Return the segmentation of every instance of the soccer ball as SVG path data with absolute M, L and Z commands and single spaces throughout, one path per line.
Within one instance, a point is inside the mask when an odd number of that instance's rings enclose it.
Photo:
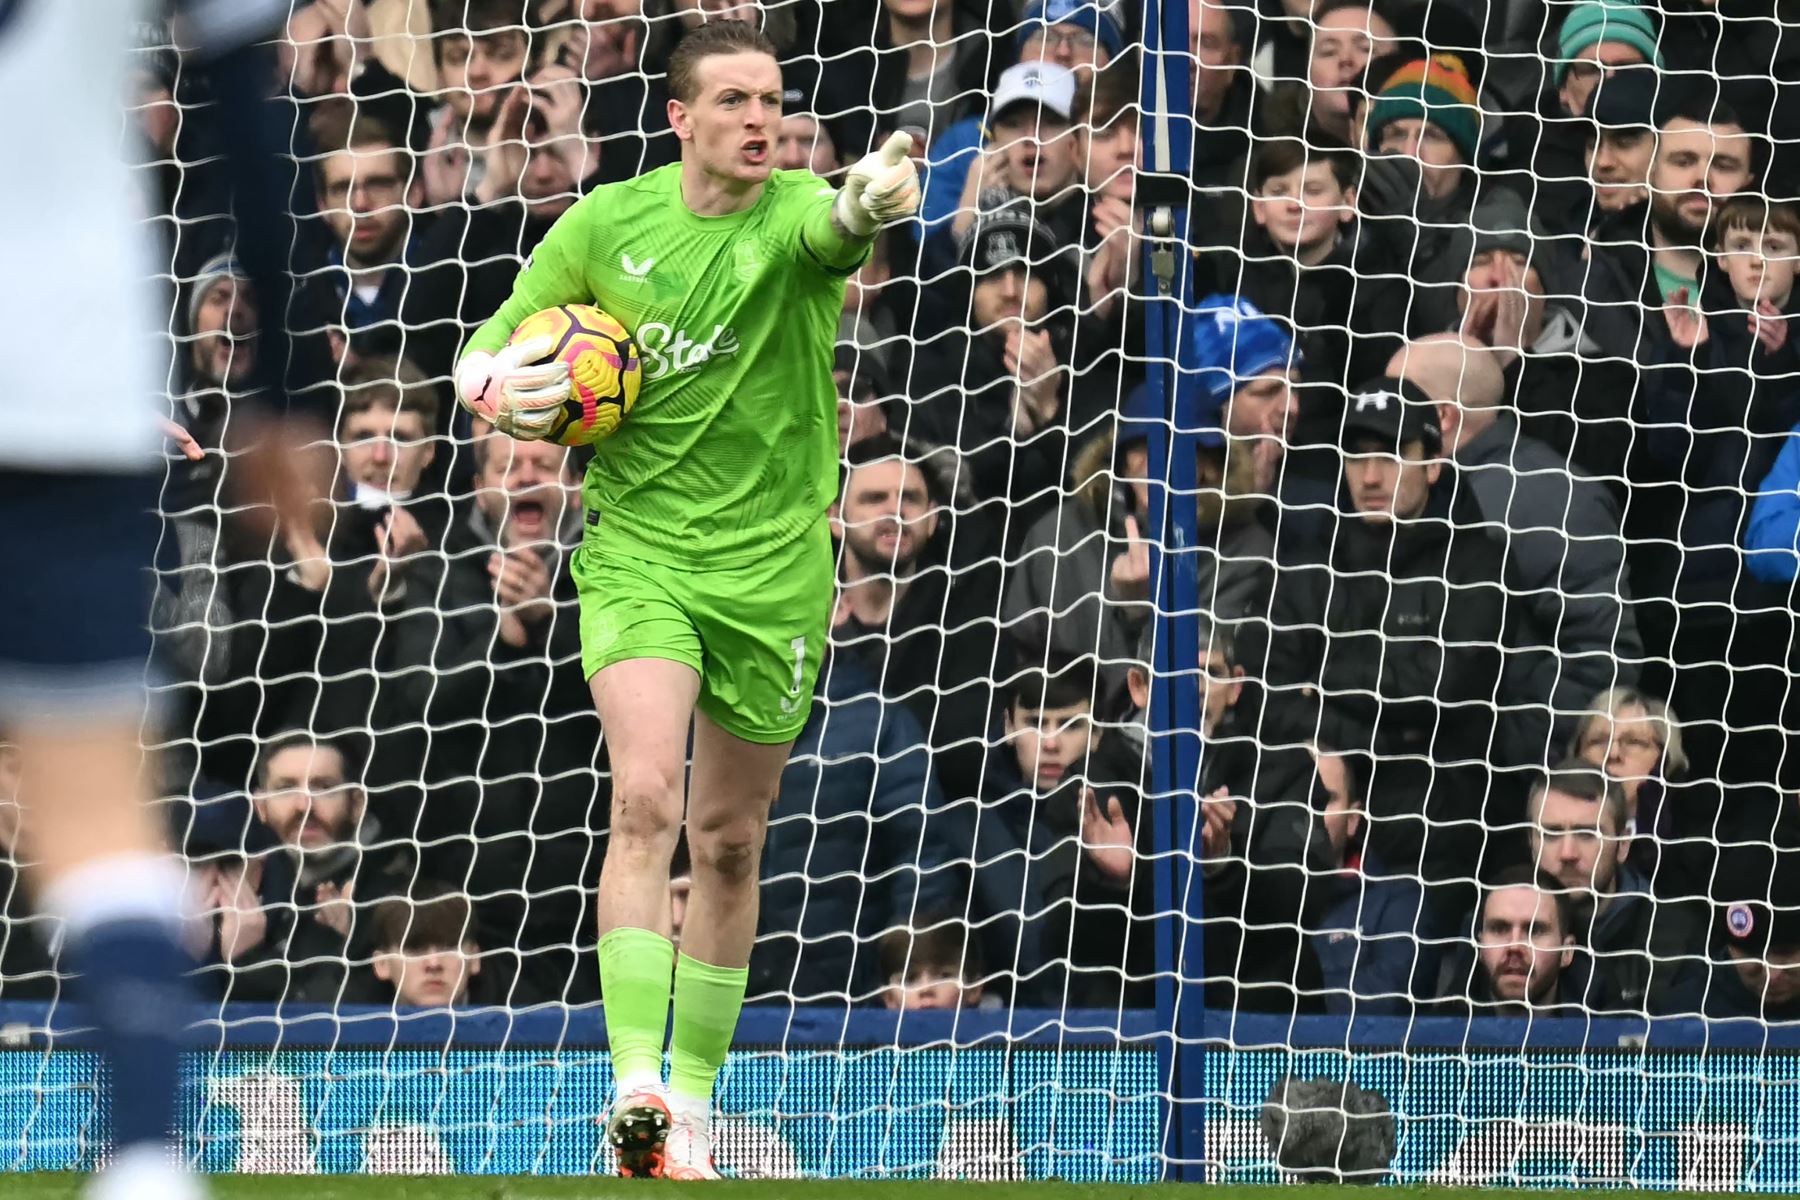
M 592 444 L 613 434 L 636 401 L 642 378 L 641 359 L 634 339 L 619 321 L 597 307 L 586 305 L 564 305 L 534 313 L 518 326 L 509 341 L 514 344 L 540 337 L 549 337 L 554 347 L 544 361 L 561 361 L 569 366 L 571 393 L 563 405 L 563 416 L 543 439 L 568 446 Z

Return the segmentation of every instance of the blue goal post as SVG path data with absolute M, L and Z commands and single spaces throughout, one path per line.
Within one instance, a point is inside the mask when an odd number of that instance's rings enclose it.
M 1147 314 L 1148 385 L 1158 395 L 1169 424 L 1153 432 L 1150 447 L 1151 474 L 1166 482 L 1150 487 L 1150 546 L 1155 628 L 1149 730 L 1152 759 L 1156 907 L 1157 1007 L 1164 1177 L 1171 1180 L 1201 1180 L 1205 1155 L 1201 899 L 1198 857 L 1201 708 L 1195 621 L 1201 599 L 1193 556 L 1178 551 L 1197 544 L 1195 428 L 1180 415 L 1192 411 L 1198 381 L 1184 329 L 1195 300 L 1186 242 L 1192 140 L 1192 60 L 1189 54 L 1188 6 L 1185 0 L 1145 0 L 1140 134 L 1143 170 L 1138 179 L 1146 238 L 1141 288 Z

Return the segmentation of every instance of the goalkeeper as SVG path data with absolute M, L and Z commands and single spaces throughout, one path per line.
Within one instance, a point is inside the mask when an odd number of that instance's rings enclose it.
M 642 392 L 627 422 L 599 447 L 583 485 L 588 528 L 571 567 L 580 593 L 583 660 L 608 744 L 613 775 L 611 835 L 599 882 L 599 967 L 617 1093 L 607 1126 L 623 1175 L 717 1179 L 711 1160 L 711 1096 L 740 1012 L 757 920 L 760 859 L 769 811 L 792 744 L 806 721 L 825 639 L 835 573 L 825 513 L 838 485 L 833 347 L 847 277 L 861 265 L 880 226 L 915 214 L 920 189 L 901 134 L 850 168 L 840 191 L 807 171 L 773 171 L 783 85 L 773 45 L 749 24 L 728 21 L 703 24 L 679 45 L 668 63 L 669 120 L 681 143 L 680 162 L 594 191 L 561 217 L 526 262 L 508 301 L 473 337 L 455 375 L 463 405 L 519 439 L 541 436 L 570 389 L 565 366 L 536 362 L 551 349 L 544 338 L 508 347 L 508 336 L 527 315 L 558 304 L 595 303 L 634 331 L 644 366 Z M 685 804 L 693 883 L 679 956 L 671 942 L 668 876 L 684 809 L 684 766 L 692 725 L 692 777 Z M 674 980 L 670 1086 L 665 1093 L 660 1070 Z

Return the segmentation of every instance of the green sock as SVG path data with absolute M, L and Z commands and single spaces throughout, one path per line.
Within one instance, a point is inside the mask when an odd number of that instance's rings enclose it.
M 623 927 L 611 930 L 599 939 L 598 954 L 603 1003 L 612 1064 L 620 1094 L 661 1084 L 663 1048 L 671 995 L 670 984 L 676 950 L 669 939 L 647 929 Z
M 671 1091 L 680 1096 L 710 1101 L 718 1073 L 725 1062 L 742 1006 L 748 978 L 747 968 L 728 968 L 705 963 L 680 953 L 675 969 L 673 1034 L 671 1044 Z

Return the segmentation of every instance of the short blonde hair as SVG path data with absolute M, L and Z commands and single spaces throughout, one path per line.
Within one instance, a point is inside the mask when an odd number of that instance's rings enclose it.
M 1594 697 L 1575 731 L 1568 751 L 1571 756 L 1577 756 L 1598 720 L 1615 720 L 1623 709 L 1640 708 L 1651 721 L 1660 727 L 1662 743 L 1662 763 L 1665 777 L 1684 777 L 1689 767 L 1689 760 L 1684 750 L 1679 719 L 1667 702 L 1632 687 L 1621 686 L 1604 690 Z

